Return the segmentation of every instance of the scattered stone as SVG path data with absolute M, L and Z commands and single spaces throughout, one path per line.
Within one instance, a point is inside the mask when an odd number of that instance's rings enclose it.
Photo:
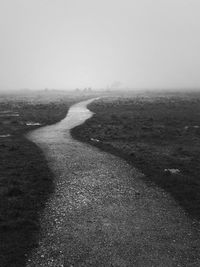
M 173 169 L 164 169 L 164 172 L 172 174 L 179 174 L 180 172 L 180 170 L 179 169 L 175 169 L 171 168 Z
M 5 112 L 0 112 L 0 117 L 17 117 L 20 115 L 18 113 L 14 112 L 15 113 Z
M 90 140 L 94 142 L 100 142 L 100 140 L 92 138 Z
M 38 122 L 27 122 L 26 125 L 29 126 L 40 126 L 42 124 Z
M 199 125 L 196 125 L 192 126 L 185 126 L 184 128 L 185 130 L 192 129 L 192 128 L 195 129 L 199 129 L 200 127 Z
M 5 135 L 0 135 L 0 138 L 4 138 L 12 136 L 9 134 L 3 134 Z
M 13 112 L 10 110 L 3 110 L 5 111 L 0 111 L 0 114 L 5 114 Z

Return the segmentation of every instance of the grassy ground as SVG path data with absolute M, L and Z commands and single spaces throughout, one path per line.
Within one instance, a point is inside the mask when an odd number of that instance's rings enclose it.
M 53 94 L 50 98 L 45 95 L 39 96 L 7 96 L 3 95 L 0 99 L 1 102 L 0 107 L 0 170 L 0 266 L 19 267 L 25 266 L 26 256 L 34 246 L 37 246 L 37 241 L 39 230 L 39 212 L 43 209 L 45 202 L 54 189 L 53 176 L 47 165 L 44 155 L 36 145 L 32 143 L 24 137 L 25 132 L 40 126 L 29 126 L 25 124 L 28 122 L 37 122 L 43 125 L 52 124 L 64 118 L 70 105 L 86 97 L 76 97 L 63 95 L 59 97 Z M 1 137 L 9 133 L 10 137 Z
M 72 135 L 76 138 L 82 141 L 87 142 L 100 148 L 122 157 L 139 169 L 145 174 L 145 181 L 150 184 L 153 183 L 170 193 L 176 200 L 188 213 L 193 218 L 200 220 L 200 114 L 200 93 L 179 93 L 175 94 L 167 93 L 156 93 L 124 98 L 111 97 L 96 101 L 89 106 L 89 109 L 96 114 L 83 125 L 77 127 L 72 130 Z M 164 169 L 177 169 L 180 171 L 173 174 L 170 170 L 166 171 Z

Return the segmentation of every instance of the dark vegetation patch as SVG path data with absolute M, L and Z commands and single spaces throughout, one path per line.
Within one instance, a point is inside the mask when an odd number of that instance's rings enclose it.
M 158 94 L 154 93 L 153 95 L 149 94 L 145 96 L 122 98 L 107 98 L 96 101 L 89 105 L 89 109 L 96 113 L 93 117 L 85 122 L 83 125 L 77 127 L 72 130 L 72 135 L 76 138 L 82 141 L 87 142 L 113 154 L 121 156 L 140 170 L 146 175 L 145 179 L 146 183 L 155 184 L 170 193 L 175 199 L 188 213 L 193 218 L 200 220 L 200 119 L 200 93 L 196 93 Z M 170 169 L 176 169 L 181 171 L 177 173 L 171 173 Z
M 26 257 L 30 250 L 38 244 L 39 222 L 39 214 L 44 207 L 45 203 L 49 196 L 54 191 L 53 175 L 49 169 L 42 151 L 34 144 L 25 138 L 24 134 L 29 130 L 37 128 L 39 126 L 26 126 L 27 121 L 38 122 L 44 125 L 51 124 L 59 121 L 65 117 L 70 105 L 84 98 L 80 97 L 75 98 L 71 96 L 62 95 L 61 97 L 54 100 L 54 96 L 50 99 L 45 95 L 36 99 L 29 96 L 24 99 L 22 96 L 14 97 L 5 97 L 0 98 L 0 136 L 7 134 L 12 135 L 9 137 L 0 137 L 0 266 L 13 267 L 20 267 L 25 266 Z

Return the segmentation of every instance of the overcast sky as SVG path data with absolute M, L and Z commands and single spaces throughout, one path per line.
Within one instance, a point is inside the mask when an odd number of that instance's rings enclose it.
M 0 89 L 15 88 L 70 88 L 90 86 L 95 87 L 104 87 L 111 84 L 115 81 L 120 81 L 126 86 L 134 88 L 189 88 L 200 87 L 200 0 L 194 0 L 0 0 Z

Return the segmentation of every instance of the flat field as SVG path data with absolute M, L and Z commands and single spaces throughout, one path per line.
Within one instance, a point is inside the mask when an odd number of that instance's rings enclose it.
M 163 93 L 155 92 L 135 95 L 127 97 L 107 97 L 98 100 L 89 105 L 89 109 L 95 113 L 93 117 L 85 122 L 83 125 L 77 127 L 72 130 L 72 135 L 79 140 L 89 143 L 123 158 L 143 172 L 145 175 L 145 182 L 158 186 L 170 193 L 173 197 L 185 210 L 192 218 L 200 220 L 200 116 L 200 93 L 196 92 L 173 93 L 167 92 Z
M 41 150 L 34 144 L 25 138 L 25 134 L 30 130 L 34 129 L 43 125 L 52 124 L 59 121 L 65 117 L 71 104 L 86 98 L 85 96 L 75 97 L 73 95 L 61 94 L 35 94 L 24 95 L 19 94 L 13 95 L 2 95 L 0 98 L 0 190 L 0 266 L 19 267 L 25 266 L 26 257 L 32 248 L 38 245 L 38 234 L 40 229 L 39 220 L 39 214 L 43 208 L 47 199 L 54 189 L 53 175 L 48 167 L 46 160 Z

